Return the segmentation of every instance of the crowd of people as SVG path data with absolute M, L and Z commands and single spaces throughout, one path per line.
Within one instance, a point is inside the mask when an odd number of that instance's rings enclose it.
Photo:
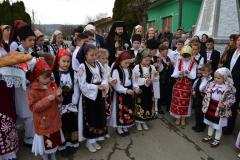
M 62 32 L 57 30 L 53 33 L 51 43 L 47 45 L 44 41 L 44 33 L 36 29 L 34 30 L 22 20 L 17 20 L 10 26 L 1 24 L 0 35 L 0 155 L 0 160 L 12 160 L 17 158 L 16 153 L 18 149 L 17 118 L 22 123 L 24 130 L 24 145 L 31 147 L 34 155 L 41 155 L 44 160 L 55 160 L 57 151 L 62 152 L 77 149 L 83 140 L 89 152 L 96 152 L 102 148 L 99 142 L 111 137 L 108 131 L 109 127 L 116 128 L 116 134 L 122 137 L 130 135 L 129 128 L 135 126 L 138 131 L 151 129 L 148 122 L 157 118 L 163 118 L 168 111 L 174 117 L 176 126 L 185 126 L 188 117 L 195 116 L 195 124 L 192 128 L 194 132 L 202 132 L 207 128 L 207 134 L 201 141 L 209 143 L 211 147 L 218 147 L 223 134 L 232 134 L 234 130 L 240 99 L 240 34 L 232 34 L 229 38 L 229 43 L 222 54 L 214 48 L 214 39 L 203 33 L 201 38 L 190 32 L 185 32 L 180 27 L 174 35 L 167 29 L 165 33 L 157 34 L 154 28 L 147 28 L 146 37 L 142 26 L 138 25 L 133 29 L 133 33 L 129 37 L 124 21 L 114 21 L 106 39 L 97 34 L 94 25 L 89 24 L 83 29 L 76 27 L 71 47 L 65 43 Z M 240 149 L 240 136 L 238 136 L 235 146 Z

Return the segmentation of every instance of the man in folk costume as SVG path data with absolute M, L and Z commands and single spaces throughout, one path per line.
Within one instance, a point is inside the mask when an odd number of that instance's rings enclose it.
M 195 62 L 192 58 L 192 48 L 189 46 L 185 46 L 181 51 L 181 57 L 177 62 L 176 66 L 172 75 L 173 78 L 176 78 L 176 82 L 173 88 L 172 96 L 172 100 L 170 110 L 170 114 L 177 119 L 176 121 L 176 125 L 180 125 L 180 124 L 185 127 L 186 123 L 185 119 L 191 115 L 191 98 L 192 82 L 196 77 L 196 68 L 197 66 Z
M 122 21 L 115 21 L 112 26 L 108 35 L 106 42 L 106 48 L 108 49 L 109 53 L 109 63 L 110 65 L 116 60 L 115 55 L 116 51 L 122 50 L 126 50 L 131 47 L 131 45 L 127 32 L 125 25 L 126 24 Z

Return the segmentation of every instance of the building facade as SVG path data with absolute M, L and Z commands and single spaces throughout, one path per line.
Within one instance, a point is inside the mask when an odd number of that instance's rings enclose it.
M 163 31 L 168 27 L 174 32 L 178 29 L 179 25 L 179 17 L 181 12 L 179 12 L 180 9 L 179 4 L 179 0 L 156 0 L 153 4 L 149 6 L 147 13 L 147 27 L 154 27 L 156 30 Z M 201 6 L 202 0 L 182 0 L 182 26 L 185 31 L 190 31 L 192 27 L 192 25 L 196 25 L 198 17 Z

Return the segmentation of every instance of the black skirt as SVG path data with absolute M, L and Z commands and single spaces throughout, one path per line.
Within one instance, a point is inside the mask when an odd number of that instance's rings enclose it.
M 143 85 L 141 87 L 140 85 L 141 92 L 140 94 L 136 94 L 135 105 L 135 119 L 138 121 L 148 121 L 153 119 L 155 114 L 154 110 L 154 106 L 153 93 L 152 86 L 146 87 L 148 86 Z
M 62 115 L 61 120 L 62 118 L 62 130 L 65 138 L 65 142 L 69 142 L 74 144 L 77 143 L 78 143 L 78 113 L 77 113 L 69 112 L 71 113 L 66 113 Z
M 98 94 L 96 100 L 94 101 L 88 98 L 83 96 L 83 136 L 88 139 L 92 139 L 96 138 L 101 137 L 107 134 L 106 119 L 106 110 L 105 101 L 103 97 L 102 96 L 102 91 L 98 90 Z

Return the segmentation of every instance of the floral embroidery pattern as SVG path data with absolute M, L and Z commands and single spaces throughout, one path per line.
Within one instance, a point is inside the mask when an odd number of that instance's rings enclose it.
M 6 154 L 11 152 L 15 150 L 16 150 L 18 143 L 18 138 L 15 124 L 11 118 L 4 114 L 0 113 L 0 155 L 2 154 Z

